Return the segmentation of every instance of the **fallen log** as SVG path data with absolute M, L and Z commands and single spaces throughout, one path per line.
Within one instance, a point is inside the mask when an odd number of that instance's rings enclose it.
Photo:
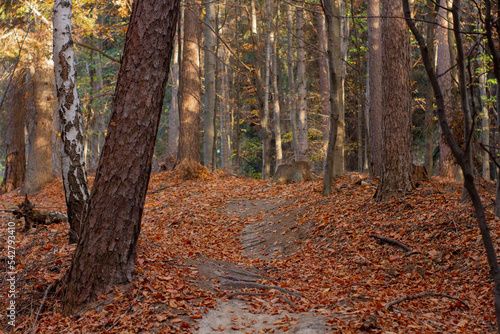
M 29 201 L 27 194 L 24 201 L 18 204 L 18 208 L 11 211 L 17 219 L 24 218 L 25 220 L 25 224 L 23 230 L 25 232 L 35 225 L 49 225 L 64 222 L 68 220 L 67 216 L 61 213 L 57 212 L 45 212 L 38 210 L 34 209 L 35 205 Z

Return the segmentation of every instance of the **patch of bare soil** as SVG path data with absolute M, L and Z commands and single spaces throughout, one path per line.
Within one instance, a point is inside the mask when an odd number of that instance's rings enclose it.
M 302 294 L 280 287 L 274 278 L 270 277 L 266 271 L 251 267 L 245 267 L 228 262 L 212 260 L 200 255 L 197 260 L 185 261 L 185 265 L 197 268 L 199 274 L 206 279 L 199 279 L 195 282 L 199 287 L 208 291 L 235 291 L 226 293 L 224 297 L 217 300 L 217 308 L 209 310 L 198 323 L 199 328 L 198 333 L 280 333 L 284 332 L 305 334 L 330 333 L 337 331 L 320 312 L 296 312 L 291 296 L 303 298 Z M 241 199 L 230 202 L 226 207 L 226 214 L 245 220 L 246 224 L 242 231 L 241 240 L 244 255 L 250 258 L 255 258 L 267 261 L 294 253 L 303 240 L 307 239 L 310 223 L 298 223 L 296 218 L 302 214 L 302 209 L 288 209 L 295 201 L 276 198 L 273 199 Z M 259 297 L 270 296 L 276 297 L 270 301 Z M 252 292 L 256 290 L 267 292 Z

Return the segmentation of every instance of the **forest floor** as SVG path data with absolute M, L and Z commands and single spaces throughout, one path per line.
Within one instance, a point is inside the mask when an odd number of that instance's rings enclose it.
M 350 174 L 335 181 L 335 191 L 331 196 L 321 197 L 321 180 L 289 185 L 280 185 L 218 172 L 201 180 L 183 181 L 170 172 L 152 175 L 144 211 L 133 283 L 100 297 L 96 308 L 80 315 L 68 317 L 60 313 L 62 280 L 69 267 L 75 246 L 67 243 L 68 224 L 38 226 L 23 234 L 21 221 L 16 237 L 17 289 L 17 332 L 30 333 L 337 333 L 495 333 L 495 325 L 492 286 L 482 242 L 471 205 L 460 203 L 461 184 L 435 178 L 430 182 L 424 182 L 412 193 L 402 198 L 380 203 L 373 200 L 374 184 L 358 181 L 367 175 Z M 29 199 L 41 210 L 64 212 L 64 194 L 61 181 L 57 180 Z M 493 217 L 493 183 L 481 181 L 479 188 L 485 204 L 492 234 L 498 251 L 500 220 Z M 7 330 L 7 292 L 6 275 L 2 274 L 0 332 Z M 0 209 L 10 210 L 24 199 L 15 191 L 0 196 Z M 6 225 L 1 226 L 0 256 L 5 263 Z M 377 242 L 377 235 L 405 244 L 407 249 L 391 244 Z M 2 223 L 13 220 L 8 211 L 0 214 Z

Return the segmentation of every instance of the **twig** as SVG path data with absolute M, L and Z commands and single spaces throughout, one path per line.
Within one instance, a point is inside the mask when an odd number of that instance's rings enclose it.
M 464 301 L 456 297 L 447 294 L 431 292 L 424 292 L 426 293 L 422 293 L 414 295 L 407 295 L 394 301 L 390 302 L 386 304 L 385 308 L 387 311 L 391 311 L 393 307 L 393 306 L 408 300 L 412 300 L 420 298 L 429 297 L 442 297 L 452 299 L 457 301 L 464 305 L 467 309 L 470 309 L 469 305 Z
M 377 240 L 381 243 L 384 244 L 384 243 L 402 248 L 405 252 L 406 253 L 411 253 L 412 251 L 410 247 L 398 241 L 385 237 L 373 234 L 369 236 Z
M 48 293 L 52 287 L 53 285 L 53 283 L 51 283 L 46 290 L 44 294 L 44 296 L 37 313 L 36 316 L 34 323 L 32 327 L 32 329 L 33 331 L 36 327 L 37 321 L 42 310 L 47 297 Z

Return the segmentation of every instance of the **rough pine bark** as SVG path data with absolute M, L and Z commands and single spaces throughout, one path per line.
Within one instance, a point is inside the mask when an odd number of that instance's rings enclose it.
M 328 52 L 328 57 L 330 73 L 330 110 L 331 108 L 327 153 L 325 161 L 325 168 L 322 191 L 323 196 L 331 195 L 332 190 L 332 185 L 334 177 L 334 161 L 339 119 L 339 114 L 343 109 L 343 105 L 341 96 L 342 92 L 341 75 L 341 48 L 340 41 L 341 31 L 340 8 L 340 0 L 327 0 L 323 2 L 323 8 L 325 16 L 327 32 Z
M 61 126 L 62 149 L 61 153 L 62 167 L 62 175 L 65 192 L 65 196 L 67 207 L 68 219 L 70 226 L 70 243 L 75 243 L 79 237 L 89 195 L 89 190 L 85 167 L 82 127 L 82 112 L 76 84 L 76 70 L 74 62 L 74 53 L 72 35 L 72 0 L 56 0 L 54 4 L 53 13 L 54 60 L 55 78 L 59 103 L 59 115 Z
M 440 5 L 446 7 L 440 7 L 438 11 L 438 23 L 436 35 L 437 43 L 437 73 L 440 85 L 442 89 L 445 106 L 447 112 L 446 116 L 451 121 L 453 117 L 452 81 L 450 48 L 449 44 L 448 31 L 449 23 L 447 17 L 447 5 L 446 0 L 442 0 Z M 456 166 L 453 155 L 448 144 L 443 136 L 441 136 L 439 146 L 440 144 L 440 177 L 455 178 L 456 174 Z
M 5 147 L 6 152 L 4 177 L 0 189 L 0 193 L 8 192 L 18 188 L 23 184 L 25 176 L 26 170 L 25 143 L 25 135 L 24 126 L 27 110 L 25 95 L 26 89 L 26 82 L 25 80 L 26 74 L 25 70 L 18 70 L 14 73 L 12 82 L 6 97 L 6 105 L 7 117 Z
M 368 115 L 369 119 L 369 133 L 370 155 L 369 171 L 372 178 L 379 178 L 382 173 L 382 51 L 381 30 L 380 7 L 380 0 L 368 0 L 367 10 L 368 20 L 368 66 L 369 78 L 368 76 L 369 95 L 368 99 L 369 103 Z
M 396 196 L 401 196 L 413 190 L 414 186 L 412 178 L 412 153 L 411 120 L 410 59 L 410 38 L 407 26 L 403 17 L 403 9 L 401 0 L 387 0 L 382 3 L 382 50 L 382 80 L 383 84 L 382 91 L 383 122 L 382 169 L 382 174 L 375 197 L 379 200 L 384 200 Z
M 33 88 L 34 111 L 33 115 L 32 126 L 29 132 L 29 148 L 25 182 L 23 192 L 29 194 L 39 191 L 43 185 L 53 180 L 52 161 L 52 122 L 54 110 L 57 106 L 54 94 L 55 92 L 54 71 L 53 62 L 45 57 L 43 50 L 46 46 L 41 46 L 35 53 L 34 60 L 30 69 Z
M 186 159 L 200 163 L 200 139 L 201 121 L 200 117 L 201 107 L 201 89 L 200 66 L 200 48 L 198 43 L 198 39 L 201 34 L 201 25 L 199 22 L 201 15 L 201 7 L 197 4 L 195 4 L 185 11 L 183 54 L 180 78 L 180 111 L 179 144 L 177 162 L 179 163 Z
M 304 25 L 304 12 L 301 7 L 297 7 L 296 12 L 297 59 L 298 83 L 298 156 L 296 157 L 296 161 L 310 161 L 307 153 L 308 145 L 307 111 L 307 89 L 306 80 L 305 57 Z
M 215 1 L 207 1 L 205 6 L 206 8 L 206 24 L 204 33 L 205 35 L 205 107 L 206 109 L 204 121 L 204 139 L 203 144 L 204 160 L 204 164 L 207 168 L 212 169 L 215 167 L 214 151 L 215 139 L 215 120 L 216 98 L 216 83 L 215 79 L 216 65 L 217 39 L 215 31 L 217 31 L 216 22 L 216 16 Z
M 83 308 L 99 296 L 106 293 L 116 285 L 130 283 L 133 279 L 133 272 L 144 204 L 150 174 L 155 142 L 169 70 L 175 31 L 181 0 L 162 1 L 154 0 L 136 0 L 133 5 L 129 26 L 126 37 L 122 63 L 117 82 L 112 108 L 112 112 L 106 140 L 94 183 L 82 234 L 77 246 L 64 290 L 63 309 L 66 313 L 72 313 Z

